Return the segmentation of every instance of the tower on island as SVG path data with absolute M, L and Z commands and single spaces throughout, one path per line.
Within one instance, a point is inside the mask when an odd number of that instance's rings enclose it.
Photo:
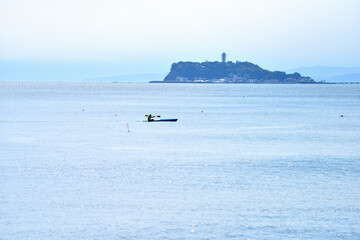
M 224 51 L 221 56 L 222 58 L 222 63 L 225 63 L 226 61 L 226 54 Z

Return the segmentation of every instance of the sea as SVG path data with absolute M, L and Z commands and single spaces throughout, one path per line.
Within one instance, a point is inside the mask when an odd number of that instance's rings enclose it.
M 332 84 L 290 85 L 234 84 L 178 84 L 114 83 L 4 82 L 0 83 L 0 240 L 79 239 L 255 239 L 360 239 L 360 85 Z M 177 118 L 178 122 L 144 122 L 147 114 L 169 118 Z

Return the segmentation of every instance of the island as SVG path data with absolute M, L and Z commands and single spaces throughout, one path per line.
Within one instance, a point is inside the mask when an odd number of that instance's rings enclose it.
M 217 61 L 213 62 L 208 61 L 202 62 L 183 62 L 173 63 L 169 74 L 165 77 L 163 81 L 150 81 L 150 83 L 256 83 L 261 84 L 265 83 L 272 84 L 309 84 L 320 83 L 313 80 L 312 78 L 303 76 L 296 72 L 292 74 L 287 74 L 281 71 L 270 71 L 262 68 L 255 64 L 248 62 L 242 62 L 238 61 L 234 62 L 230 61 L 226 61 L 226 54 L 222 53 L 222 62 Z

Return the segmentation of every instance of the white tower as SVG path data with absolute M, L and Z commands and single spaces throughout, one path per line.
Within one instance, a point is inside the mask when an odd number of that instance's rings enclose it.
M 226 54 L 224 51 L 221 56 L 222 58 L 222 62 L 225 63 L 226 61 Z

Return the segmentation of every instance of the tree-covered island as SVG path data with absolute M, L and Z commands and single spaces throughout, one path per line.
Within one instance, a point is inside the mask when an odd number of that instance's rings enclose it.
M 165 78 L 163 81 L 152 81 L 150 82 L 165 83 L 260 83 L 283 84 L 308 84 L 317 83 L 312 78 L 301 76 L 299 73 L 287 74 L 281 71 L 269 71 L 249 62 L 238 62 L 225 61 L 226 54 L 225 56 L 223 52 L 222 62 L 209 62 L 209 61 L 198 63 L 200 62 L 180 62 L 172 64 L 170 73 Z

